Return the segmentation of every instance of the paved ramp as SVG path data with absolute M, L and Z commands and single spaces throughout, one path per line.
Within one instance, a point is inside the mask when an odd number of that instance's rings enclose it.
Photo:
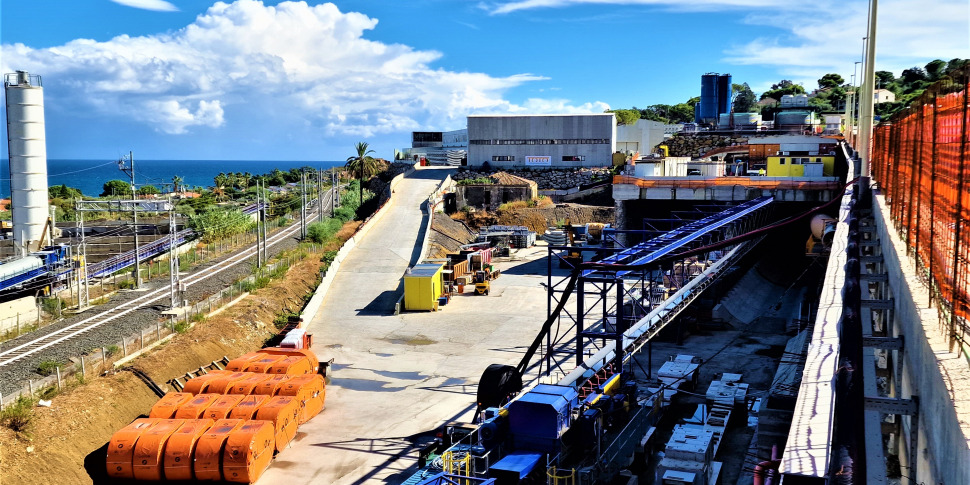
M 418 258 L 422 232 L 421 202 L 449 172 L 442 170 L 418 170 L 398 185 L 389 211 L 368 233 L 360 245 L 343 261 L 319 312 L 307 326 L 314 337 L 314 350 L 321 359 L 335 358 L 335 374 L 327 390 L 327 410 L 301 427 L 295 443 L 281 453 L 259 483 L 263 485 L 399 483 L 409 476 L 416 459 L 415 441 L 447 420 L 470 422 L 478 377 L 489 363 L 515 363 L 541 326 L 545 310 L 544 276 L 521 271 L 496 279 L 491 296 L 458 295 L 438 312 L 391 313 L 404 270 Z M 498 264 L 503 271 L 526 264 L 525 260 Z M 522 252 L 526 258 L 537 258 L 546 253 L 538 248 Z

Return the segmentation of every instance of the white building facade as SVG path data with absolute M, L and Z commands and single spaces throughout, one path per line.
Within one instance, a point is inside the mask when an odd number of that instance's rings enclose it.
M 565 168 L 610 166 L 612 162 L 612 155 L 616 150 L 617 128 L 615 115 L 611 113 L 595 114 L 533 115 L 472 115 L 468 117 L 468 166 L 480 167 L 487 162 L 491 168 Z

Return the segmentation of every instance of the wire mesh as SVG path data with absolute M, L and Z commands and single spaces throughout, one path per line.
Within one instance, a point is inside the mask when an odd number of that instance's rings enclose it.
M 965 227 L 970 219 L 970 196 L 965 181 L 970 172 L 967 168 L 970 115 L 968 111 L 968 91 L 970 87 L 970 67 L 965 67 L 929 87 L 905 109 L 875 128 L 872 163 L 873 175 L 890 205 L 890 214 L 896 229 L 916 262 L 921 277 L 930 284 L 931 298 L 936 300 L 940 309 L 941 323 L 947 330 L 952 344 L 958 342 L 965 343 L 970 313 L 970 290 L 967 277 L 970 270 L 970 233 Z

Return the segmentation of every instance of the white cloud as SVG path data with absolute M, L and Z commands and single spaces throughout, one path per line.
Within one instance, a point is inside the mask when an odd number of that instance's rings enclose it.
M 487 1 L 478 5 L 492 14 L 506 14 L 519 11 L 544 8 L 565 8 L 581 5 L 629 5 L 652 6 L 678 12 L 731 12 L 735 14 L 748 12 L 743 21 L 750 26 L 751 40 L 728 47 L 724 52 L 726 62 L 738 65 L 756 65 L 777 69 L 781 74 L 802 82 L 809 89 L 815 88 L 817 79 L 827 72 L 840 72 L 847 78 L 862 52 L 862 38 L 867 35 L 868 0 L 794 0 L 781 2 L 773 0 L 514 0 L 501 2 Z M 965 58 L 970 52 L 970 3 L 966 0 L 881 0 L 878 10 L 876 69 L 897 72 L 938 58 L 946 60 L 958 57 Z
M 136 8 L 157 11 L 178 11 L 178 8 L 170 2 L 163 0 L 111 0 L 114 2 L 123 5 Z
M 518 0 L 510 2 L 483 2 L 478 5 L 493 14 L 505 14 L 517 11 L 541 8 L 556 8 L 580 5 L 639 5 L 672 7 L 682 11 L 693 11 L 714 10 L 726 8 L 752 8 L 773 7 L 779 4 L 776 0 L 695 0 L 691 1 L 677 0 Z
M 432 66 L 442 56 L 438 52 L 367 40 L 363 34 L 377 25 L 377 20 L 357 12 L 343 13 L 332 3 L 310 6 L 303 2 L 283 2 L 273 7 L 254 0 L 238 0 L 232 4 L 217 2 L 191 24 L 175 32 L 141 37 L 119 36 L 103 43 L 81 38 L 56 47 L 36 49 L 20 44 L 2 45 L 2 72 L 24 69 L 44 75 L 49 105 L 54 101 L 66 109 L 137 121 L 164 133 L 177 134 L 193 131 L 256 124 L 290 128 L 319 136 L 334 135 L 369 136 L 428 128 L 451 129 L 463 126 L 466 114 L 478 112 L 516 112 L 545 109 L 542 103 L 531 100 L 521 107 L 503 98 L 508 89 L 547 78 L 526 73 L 499 78 L 482 73 L 449 71 Z M 564 100 L 551 101 L 557 111 L 599 109 L 603 104 L 574 106 Z
M 835 2 L 827 0 L 817 3 L 817 13 L 811 16 L 785 10 L 748 16 L 746 20 L 755 32 L 758 26 L 785 27 L 791 32 L 785 37 L 758 37 L 745 44 L 733 46 L 727 51 L 727 61 L 735 64 L 775 66 L 783 73 L 802 80 L 809 89 L 815 88 L 815 79 L 828 72 L 851 73 L 855 61 L 861 60 L 863 39 L 867 34 L 868 2 Z M 893 71 L 898 74 L 902 69 L 923 64 L 935 58 L 947 60 L 958 57 L 966 57 L 970 51 L 970 4 L 965 0 L 882 0 L 878 7 L 876 69 Z

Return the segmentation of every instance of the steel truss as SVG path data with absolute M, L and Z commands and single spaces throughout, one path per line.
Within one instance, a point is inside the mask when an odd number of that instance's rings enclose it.
M 605 267 L 582 271 L 576 283 L 575 305 L 566 305 L 559 317 L 556 331 L 548 334 L 544 353 L 545 369 L 539 369 L 548 376 L 555 372 L 566 375 L 562 365 L 572 355 L 577 366 L 582 366 L 588 356 L 598 353 L 608 345 L 615 350 L 615 362 L 623 362 L 624 333 L 661 306 L 669 306 L 668 298 L 683 294 L 682 289 L 690 285 L 693 291 L 690 298 L 680 298 L 685 303 L 691 301 L 714 280 L 707 270 L 727 256 L 735 260 L 741 253 L 728 247 L 673 261 L 662 259 L 678 253 L 707 246 L 763 226 L 767 223 L 773 197 L 762 197 L 728 208 L 711 205 L 699 206 L 693 211 L 678 211 L 670 219 L 644 219 L 644 230 L 604 230 L 604 247 L 549 246 L 547 288 L 547 315 L 558 305 L 569 277 L 554 274 L 553 264 L 575 271 L 575 263 L 564 255 L 579 253 L 584 261 L 596 260 Z M 685 306 L 677 305 L 678 312 L 661 312 L 670 317 L 651 327 L 650 331 L 638 338 L 637 349 L 650 339 Z M 619 236 L 641 234 L 646 240 L 627 248 L 622 245 Z M 697 287 L 695 279 L 704 279 L 703 285 Z M 723 272 L 723 265 L 719 265 L 715 276 Z M 629 266 L 636 266 L 641 269 L 625 269 Z M 615 270 L 604 265 L 616 265 Z M 754 244 L 747 243 L 745 251 Z

